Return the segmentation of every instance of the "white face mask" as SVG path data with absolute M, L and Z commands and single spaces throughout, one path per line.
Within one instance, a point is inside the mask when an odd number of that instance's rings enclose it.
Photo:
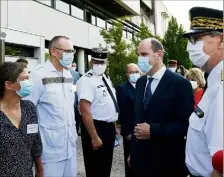
M 190 81 L 191 84 L 194 91 L 198 86 L 198 85 L 196 81 Z
M 194 65 L 200 67 L 200 68 L 203 67 L 210 57 L 210 56 L 203 52 L 203 48 L 204 42 L 202 41 L 197 41 L 194 46 L 190 41 L 188 41 L 187 50 L 189 54 L 190 59 Z
M 94 75 L 100 75 L 104 74 L 105 71 L 107 66 L 106 64 L 94 64 L 92 70 Z
M 76 71 L 76 67 L 71 67 L 71 71 L 72 70 Z
M 177 68 L 178 67 L 169 67 L 168 69 L 173 72 L 175 73 Z

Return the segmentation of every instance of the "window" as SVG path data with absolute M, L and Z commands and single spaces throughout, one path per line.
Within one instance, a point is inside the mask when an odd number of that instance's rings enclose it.
M 84 14 L 83 10 L 77 7 L 72 5 L 71 8 L 71 12 L 72 16 L 74 16 L 82 20 L 84 20 Z
M 111 25 L 108 21 L 107 26 L 107 30 L 108 30 L 113 27 L 112 24 Z
M 66 3 L 61 1 L 62 0 L 59 0 L 55 1 L 56 5 L 56 9 L 57 9 L 65 13 L 70 14 L 69 6 L 70 5 Z
M 128 31 L 127 33 L 127 37 L 128 39 L 132 39 L 133 37 L 133 36 L 132 32 Z
M 32 57 L 34 57 L 34 48 L 30 47 L 24 46 L 19 45 L 11 44 L 6 43 L 5 46 L 5 55 L 14 56 Z
M 36 0 L 38 1 L 49 6 L 52 6 L 52 2 L 51 4 L 52 0 Z
M 98 17 L 97 18 L 97 26 L 103 28 L 105 28 L 105 21 L 102 19 Z
M 90 23 L 91 25 L 92 23 L 92 16 L 90 12 L 86 10 L 86 22 Z
M 123 31 L 123 37 L 126 38 L 127 38 L 127 32 L 125 28 Z
M 96 18 L 93 14 L 91 17 L 91 23 L 94 25 L 96 25 Z

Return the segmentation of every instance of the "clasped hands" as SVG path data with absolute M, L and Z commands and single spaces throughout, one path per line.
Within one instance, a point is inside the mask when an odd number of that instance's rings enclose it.
M 146 123 L 140 123 L 139 125 L 138 123 L 136 127 L 135 125 L 134 133 L 135 131 L 134 135 L 135 135 L 137 139 L 142 140 L 146 140 L 150 139 L 150 125 Z

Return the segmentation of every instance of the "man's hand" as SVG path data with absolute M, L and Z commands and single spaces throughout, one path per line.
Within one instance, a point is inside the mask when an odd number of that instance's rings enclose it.
M 127 160 L 128 165 L 130 168 L 130 154 Z
M 95 150 L 99 149 L 102 145 L 102 141 L 99 137 L 98 135 L 97 137 L 92 139 L 93 150 L 94 149 Z
M 131 134 L 127 136 L 126 135 L 126 139 L 130 141 L 131 139 Z
M 146 140 L 150 139 L 150 125 L 146 123 L 140 123 L 142 124 L 137 124 L 137 127 L 136 125 L 134 130 L 136 132 L 134 133 L 137 139 L 142 140 Z

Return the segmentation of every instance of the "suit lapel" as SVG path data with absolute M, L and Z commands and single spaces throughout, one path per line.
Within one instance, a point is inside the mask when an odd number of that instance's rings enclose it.
M 132 84 L 128 81 L 127 81 L 126 85 L 127 83 L 127 88 L 128 94 L 132 101 L 133 99 L 134 101 L 135 95 L 135 89 Z

